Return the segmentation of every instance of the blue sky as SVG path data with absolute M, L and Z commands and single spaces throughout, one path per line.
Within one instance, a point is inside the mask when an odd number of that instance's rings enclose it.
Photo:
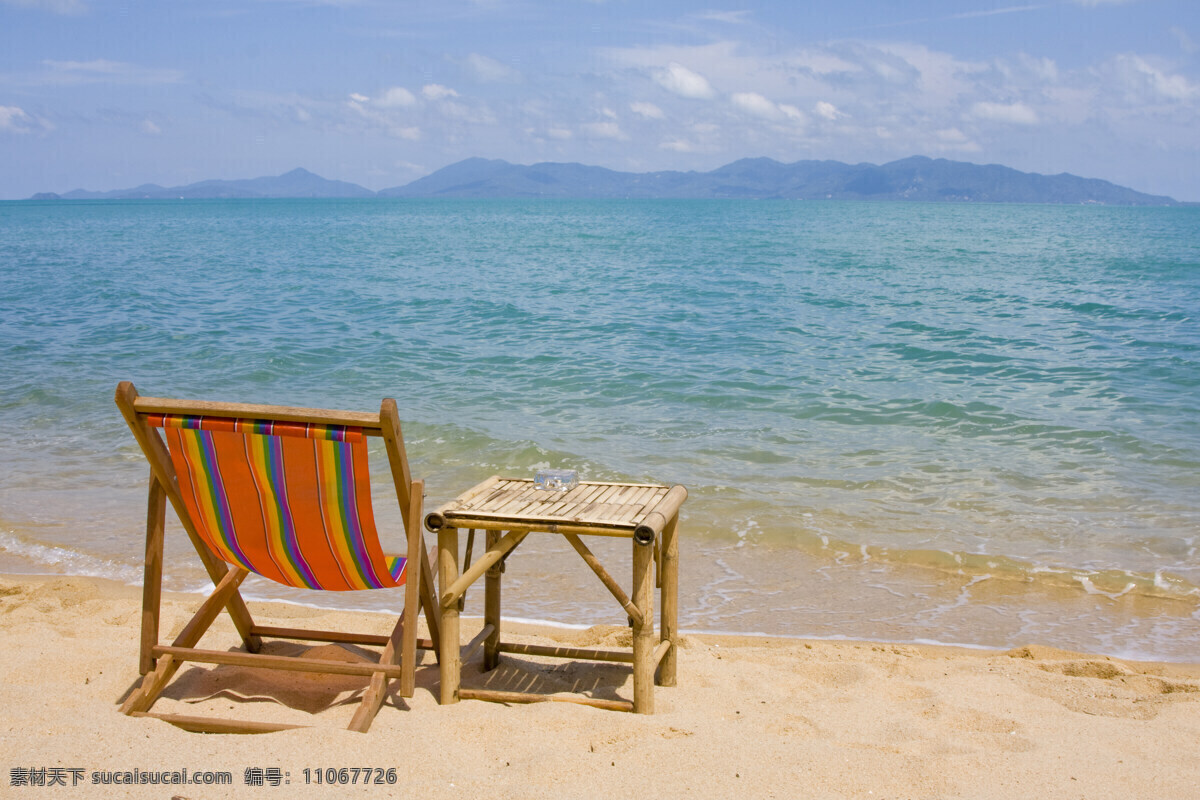
M 481 156 L 518 162 L 575 161 L 623 170 L 708 170 L 745 156 L 882 163 L 915 154 L 1102 178 L 1140 190 L 1200 202 L 1200 0 L 882 0 L 705 2 L 610 0 L 441 0 L 437 3 L 384 0 L 0 0 L 0 199 L 23 198 L 39 191 L 98 190 L 279 174 L 298 166 L 375 189 L 398 186 L 462 158 Z

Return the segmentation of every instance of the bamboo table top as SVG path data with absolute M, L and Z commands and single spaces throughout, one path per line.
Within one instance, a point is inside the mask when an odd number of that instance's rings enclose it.
M 584 530 L 618 536 L 629 536 L 669 493 L 669 487 L 661 485 L 583 482 L 566 492 L 538 489 L 532 479 L 512 479 L 493 476 L 427 516 L 426 524 L 432 531 L 444 527 L 510 530 L 516 528 L 536 529 L 551 532 Z

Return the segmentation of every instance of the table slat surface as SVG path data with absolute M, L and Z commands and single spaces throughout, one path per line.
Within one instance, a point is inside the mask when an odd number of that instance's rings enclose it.
M 632 530 L 668 493 L 669 487 L 658 485 L 583 482 L 566 492 L 537 489 L 530 479 L 501 479 L 486 490 L 472 496 L 471 492 L 443 507 L 440 512 L 449 523 L 472 519 L 501 521 L 558 523 Z

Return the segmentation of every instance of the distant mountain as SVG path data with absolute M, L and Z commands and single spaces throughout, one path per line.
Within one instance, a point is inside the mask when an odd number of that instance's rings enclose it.
M 280 176 L 238 180 L 209 180 L 178 187 L 164 187 L 154 184 L 146 184 L 135 188 L 105 192 L 92 192 L 77 190 L 60 195 L 59 199 L 207 199 L 316 198 L 345 198 L 372 197 L 376 193 L 355 184 L 325 179 L 302 168 L 298 168 Z M 35 195 L 34 199 L 47 199 L 45 195 Z
M 650 199 L 661 198 L 829 199 L 958 202 L 1142 205 L 1163 206 L 1184 205 L 1168 197 L 1148 195 L 1098 179 L 1087 179 L 1064 173 L 1053 176 L 1022 172 L 999 165 L 982 165 L 916 156 L 880 165 L 807 160 L 786 164 L 767 158 L 743 159 L 711 171 L 629 173 L 575 163 L 540 163 L 526 166 L 474 157 L 448 166 L 404 186 L 374 192 L 352 183 L 328 180 L 300 168 L 280 176 L 231 181 L 215 180 L 168 188 L 152 184 L 109 192 L 72 191 L 62 195 L 42 192 L 30 199 L 327 198 L 610 198 Z
M 851 165 L 835 161 L 800 161 L 788 165 L 768 158 L 744 159 L 708 172 L 675 172 L 627 173 L 578 164 L 544 163 L 525 166 L 476 158 L 458 162 L 404 186 L 378 192 L 384 197 L 529 198 L 708 198 L 893 200 L 1133 205 L 1178 205 L 1172 198 L 1145 194 L 1101 180 L 1081 178 L 1067 173 L 1051 176 L 1022 172 L 999 165 L 982 165 L 916 156 L 878 166 L 867 163 Z

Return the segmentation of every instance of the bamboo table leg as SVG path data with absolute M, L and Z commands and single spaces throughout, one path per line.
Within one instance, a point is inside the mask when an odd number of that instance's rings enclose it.
M 658 683 L 663 686 L 675 686 L 677 682 L 678 616 L 678 543 L 677 534 L 678 514 L 663 528 L 661 547 L 662 566 L 661 605 L 661 639 L 670 642 L 670 647 L 661 662 Z
M 653 563 L 654 546 L 652 541 L 643 543 L 634 538 L 633 543 L 633 602 L 640 614 L 640 620 L 634 620 L 633 635 L 634 710 L 638 714 L 654 714 L 654 653 L 656 646 L 654 638 L 653 596 L 655 571 Z
M 500 560 L 485 572 L 485 625 L 493 625 L 493 631 L 485 641 L 483 667 L 484 671 L 494 670 L 499 664 L 499 654 L 501 619 L 501 574 L 504 568 L 504 561 Z M 500 532 L 488 530 L 486 537 L 486 547 L 490 550 L 500 538 Z
M 440 664 L 440 704 L 458 703 L 461 672 L 459 618 L 458 603 L 441 604 L 440 597 L 446 593 L 458 577 L 458 529 L 444 526 L 438 531 L 439 567 Z

